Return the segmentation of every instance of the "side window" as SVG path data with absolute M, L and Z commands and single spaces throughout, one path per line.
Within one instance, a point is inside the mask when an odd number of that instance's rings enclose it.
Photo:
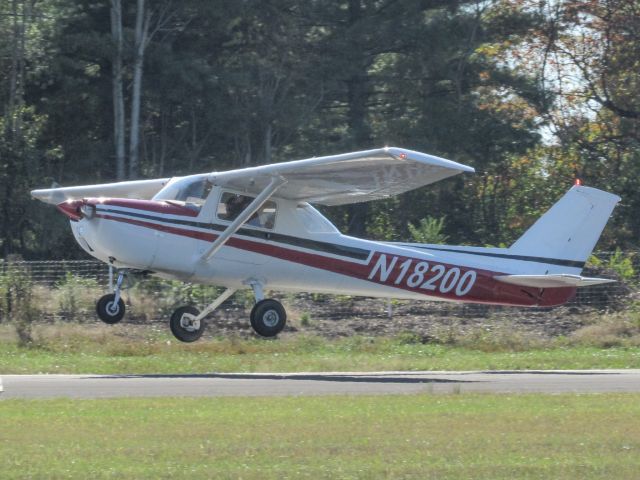
M 255 197 L 246 196 L 229 192 L 224 192 L 218 205 L 217 212 L 217 217 L 222 220 L 232 221 L 236 219 L 245 208 L 253 201 Z M 272 201 L 267 201 L 262 207 L 249 218 L 244 224 L 262 228 L 272 229 L 274 227 L 276 214 L 276 203 Z

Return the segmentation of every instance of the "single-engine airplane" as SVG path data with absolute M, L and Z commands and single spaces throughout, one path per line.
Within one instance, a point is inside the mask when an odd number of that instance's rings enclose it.
M 576 184 L 509 248 L 491 248 L 374 241 L 342 235 L 313 205 L 341 205 L 387 198 L 463 172 L 474 172 L 473 167 L 403 148 L 384 148 L 227 171 L 170 178 L 34 190 L 31 196 L 56 206 L 69 218 L 75 239 L 86 252 L 109 265 L 112 273 L 110 292 L 97 301 L 97 316 L 106 323 L 118 323 L 126 313 L 121 291 L 127 275 L 144 274 L 226 287 L 222 294 L 201 311 L 192 306 L 179 306 L 169 320 L 171 331 L 180 341 L 193 342 L 202 336 L 206 317 L 239 289 L 252 288 L 256 302 L 250 314 L 250 324 L 260 336 L 275 336 L 285 327 L 286 311 L 278 300 L 264 298 L 264 290 L 320 292 L 366 296 L 523 306 L 550 306 L 562 304 L 573 296 L 577 287 L 610 282 L 606 279 L 581 277 L 580 273 L 620 197 L 597 189 Z M 113 269 L 119 274 L 113 286 Z

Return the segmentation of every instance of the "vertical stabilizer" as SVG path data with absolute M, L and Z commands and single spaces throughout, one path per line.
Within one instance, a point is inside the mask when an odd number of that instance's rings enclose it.
M 582 186 L 574 186 L 524 233 L 509 249 L 509 254 L 532 256 L 571 261 L 567 262 L 567 266 L 560 266 L 553 268 L 554 272 L 548 271 L 546 267 L 541 266 L 541 273 L 553 273 L 557 271 L 568 273 L 579 273 L 582 269 L 577 265 L 586 261 L 596 244 L 615 206 L 621 199 L 616 195 L 593 188 Z

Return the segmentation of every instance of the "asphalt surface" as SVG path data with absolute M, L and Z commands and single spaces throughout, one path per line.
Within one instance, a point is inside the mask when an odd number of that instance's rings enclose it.
M 170 397 L 265 396 L 340 395 L 406 394 L 427 393 L 439 394 L 476 392 L 491 393 L 568 393 L 640 392 L 640 370 L 586 370 L 582 371 L 496 371 L 474 372 L 406 372 L 340 373 L 242 374 L 227 373 L 195 375 L 5 375 L 0 377 L 0 399 L 17 398 L 51 398 Z

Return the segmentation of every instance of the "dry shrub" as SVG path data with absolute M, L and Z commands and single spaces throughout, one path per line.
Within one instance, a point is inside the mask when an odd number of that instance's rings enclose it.
M 40 348 L 54 352 L 79 352 L 84 351 L 108 344 L 115 336 L 112 329 L 108 325 L 98 324 L 89 326 L 70 323 L 57 322 L 47 325 L 38 325 L 34 330 L 34 336 L 36 345 Z
M 96 280 L 91 278 L 85 278 L 74 275 L 68 271 L 63 278 L 56 283 L 56 288 L 52 293 L 56 300 L 58 313 L 63 319 L 71 321 L 81 321 L 94 315 L 96 299 L 100 297 L 102 293 L 102 289 Z
M 530 332 L 515 329 L 513 325 L 504 322 L 500 323 L 496 322 L 489 325 L 473 327 L 465 331 L 451 328 L 447 328 L 440 332 L 436 332 L 434 336 L 437 342 L 449 345 L 462 347 L 485 352 L 518 352 L 548 347 L 549 341 L 542 338 Z
M 145 292 L 136 290 L 131 290 L 133 291 L 127 292 L 127 296 L 130 301 L 131 306 L 128 310 L 128 318 L 130 319 L 134 318 L 140 321 L 149 321 L 158 318 L 162 318 L 164 308 L 159 304 L 159 300 L 150 295 Z
M 0 274 L 0 313 L 3 318 L 12 322 L 16 332 L 19 346 L 31 346 L 33 342 L 33 324 L 40 318 L 40 312 L 34 301 L 33 290 L 33 280 L 28 266 L 18 258 L 9 258 Z
M 599 322 L 584 327 L 576 331 L 569 337 L 568 342 L 573 345 L 578 345 L 605 348 L 631 346 L 640 346 L 640 318 L 636 312 L 630 312 L 618 313 L 602 317 Z

